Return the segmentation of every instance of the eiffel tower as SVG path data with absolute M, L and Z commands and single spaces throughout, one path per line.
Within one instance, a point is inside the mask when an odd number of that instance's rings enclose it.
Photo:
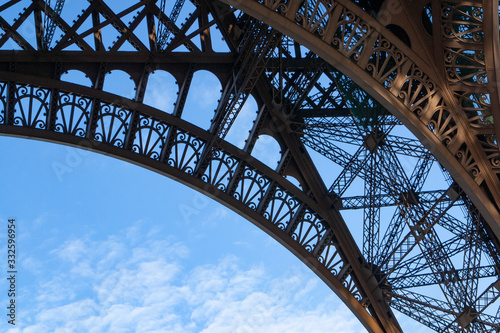
M 6 0 L 0 7 L 0 134 L 48 141 L 88 149 L 134 163 L 179 181 L 223 203 L 269 234 L 304 262 L 344 302 L 369 332 L 404 332 L 395 315 L 401 313 L 438 332 L 500 332 L 500 158 L 497 137 L 500 133 L 500 64 L 499 3 L 486 0 L 411 0 L 196 0 L 88 1 Z M 223 86 L 215 109 L 198 110 L 199 114 L 210 115 L 210 124 L 202 128 L 186 117 L 185 107 L 188 96 L 199 94 L 191 84 L 198 71 L 211 72 Z M 153 78 L 160 72 L 175 77 L 174 105 L 152 106 L 144 98 L 152 88 L 163 90 Z M 279 164 L 270 166 L 257 158 L 253 149 L 261 136 L 271 137 L 280 148 Z M 124 71 L 133 81 L 134 93 L 129 97 L 106 88 L 113 72 Z M 236 123 L 248 133 L 245 143 L 240 145 L 228 139 Z M 250 99 L 257 105 L 252 122 L 241 116 Z M 77 80 L 67 73 L 79 73 L 86 80 Z

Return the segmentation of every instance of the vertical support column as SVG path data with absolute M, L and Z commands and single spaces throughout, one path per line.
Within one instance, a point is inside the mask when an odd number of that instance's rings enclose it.
M 11 81 L 7 81 L 7 103 L 5 113 L 5 120 L 4 120 L 6 125 L 12 125 L 14 124 L 15 102 L 15 89 L 16 91 L 15 83 Z M 15 62 L 11 62 L 10 64 L 9 62 L 9 71 L 11 72 L 15 72 L 16 70 L 16 64 Z
M 190 87 L 196 68 L 196 64 L 191 63 L 185 76 L 182 82 L 179 86 L 178 94 L 174 109 L 173 115 L 177 117 L 181 117 L 185 104 Z
M 7 84 L 7 106 L 5 112 L 5 124 L 8 125 L 12 125 L 14 124 L 15 102 L 15 89 L 16 91 L 15 83 L 11 81 L 10 80 Z
M 124 149 L 128 150 L 132 150 L 132 148 L 139 123 L 139 111 L 133 110 L 132 120 L 131 121 L 127 132 L 124 141 Z M 145 93 L 146 92 L 148 79 L 151 72 L 151 68 L 149 64 L 146 64 L 145 66 L 136 91 L 136 95 L 134 99 L 138 102 L 142 103 L 144 99 Z
M 55 125 L 56 121 L 57 111 L 59 100 L 59 90 L 54 88 L 51 91 L 50 103 L 46 118 L 46 129 L 52 132 L 55 130 Z M 55 65 L 53 78 L 57 80 L 60 80 L 62 73 L 62 63 L 58 62 Z
M 100 29 L 96 31 L 95 30 L 94 35 L 95 51 L 105 51 L 104 45 L 102 40 L 102 36 L 101 29 Z M 98 26 L 100 22 L 99 15 L 98 11 L 93 11 L 92 14 L 92 20 L 93 26 Z
M 37 50 L 40 51 L 44 50 L 45 51 L 43 47 L 44 29 L 40 8 L 36 8 L 34 11 L 35 26 L 36 36 L 37 46 Z
M 157 36 L 156 27 L 154 23 L 154 17 L 153 13 L 149 12 L 147 15 L 148 36 L 150 48 L 150 52 L 156 53 L 157 51 Z
M 379 241 L 380 217 L 380 207 L 377 206 L 376 199 L 381 193 L 381 188 L 376 179 L 376 174 L 380 171 L 378 170 L 377 152 L 375 151 L 371 153 L 368 159 L 368 171 L 365 175 L 365 194 L 363 226 L 363 254 L 369 265 L 372 264 L 378 251 Z
M 213 52 L 212 45 L 211 41 L 210 28 L 206 28 L 208 29 L 203 30 L 201 34 L 200 33 L 202 51 L 210 53 Z M 209 14 L 208 6 L 204 3 L 206 2 L 201 2 L 199 5 L 200 10 L 199 27 L 201 28 L 209 23 L 208 16 L 208 12 Z
M 98 115 L 100 108 L 100 100 L 94 98 L 92 104 L 92 108 L 88 123 L 87 122 L 86 137 L 91 140 L 94 140 L 96 130 L 97 126 L 97 121 Z M 97 74 L 94 84 L 94 89 L 101 90 L 103 89 L 104 81 L 107 69 L 107 63 L 100 63 Z

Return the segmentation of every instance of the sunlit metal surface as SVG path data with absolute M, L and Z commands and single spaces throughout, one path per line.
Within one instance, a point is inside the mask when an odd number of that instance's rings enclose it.
M 234 209 L 287 247 L 322 278 L 371 332 L 402 332 L 392 310 L 396 310 L 439 332 L 488 332 L 500 330 L 500 243 L 500 195 L 498 135 L 500 131 L 498 81 L 499 40 L 498 4 L 491 1 L 411 1 L 255 0 L 142 1 L 133 3 L 97 0 L 82 2 L 12 0 L 0 6 L 0 133 L 57 142 L 90 149 L 141 165 L 191 186 Z M 213 113 L 210 126 L 203 129 L 185 119 L 186 99 L 198 93 L 192 86 L 193 75 L 201 69 L 213 73 L 221 82 L 220 98 Z M 169 72 L 177 80 L 176 103 L 162 111 L 147 105 L 144 94 L 157 83 L 150 78 L 159 71 Z M 135 83 L 135 97 L 129 98 L 104 91 L 105 82 L 113 70 L 125 71 Z M 266 165 L 257 159 L 253 150 L 260 136 L 271 135 L 281 148 L 278 165 Z M 87 87 L 78 82 L 67 82 L 63 73 L 76 70 L 85 74 L 91 82 Z M 253 121 L 239 121 L 250 98 L 256 101 L 257 109 Z M 245 144 L 230 141 L 232 131 L 249 131 Z

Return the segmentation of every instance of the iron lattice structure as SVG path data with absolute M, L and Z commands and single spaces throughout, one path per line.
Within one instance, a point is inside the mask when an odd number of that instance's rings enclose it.
M 89 149 L 130 161 L 182 182 L 225 204 L 271 235 L 308 265 L 340 297 L 370 332 L 402 332 L 392 310 L 398 311 L 439 332 L 500 332 L 500 213 L 500 159 L 497 139 L 500 129 L 499 86 L 499 5 L 496 1 L 422 0 L 415 1 L 281 0 L 213 0 L 120 2 L 121 10 L 112 10 L 111 1 L 95 0 L 72 2 L 40 0 L 11 0 L 0 5 L 0 133 L 61 143 Z M 209 128 L 200 128 L 182 118 L 194 75 L 199 69 L 215 73 L 223 88 Z M 170 110 L 159 110 L 143 103 L 150 76 L 156 71 L 168 71 L 178 82 L 177 100 Z M 254 121 L 246 125 L 250 135 L 240 149 L 225 139 L 251 95 L 259 106 Z M 109 71 L 124 70 L 136 84 L 135 98 L 125 98 L 102 90 Z M 281 146 L 281 158 L 277 166 L 268 166 L 254 157 L 253 149 L 260 135 L 271 135 Z M 82 71 L 91 79 L 91 87 L 61 80 L 61 75 L 70 70 Z M 330 163 L 328 178 L 319 175 L 317 155 Z M 222 34 L 225 52 L 215 51 L 214 29 Z

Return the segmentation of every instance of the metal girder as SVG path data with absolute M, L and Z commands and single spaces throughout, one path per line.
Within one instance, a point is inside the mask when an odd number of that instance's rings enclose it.
M 364 143 L 364 137 L 360 135 L 355 126 L 343 126 L 339 128 L 334 127 L 327 123 L 326 124 L 321 121 L 310 120 L 306 120 L 306 125 L 301 130 L 308 138 L 313 136 L 320 135 L 326 139 L 338 142 L 342 142 L 359 145 Z M 391 149 L 398 154 L 419 158 L 427 154 L 427 159 L 434 160 L 434 159 L 422 145 L 416 140 L 408 139 L 388 134 L 383 139 L 383 144 L 391 146 Z M 355 125 L 355 121 L 351 118 L 350 125 Z M 393 123 L 384 122 L 384 125 L 392 125 Z
M 310 49 L 346 74 L 393 113 L 398 114 L 400 119 L 411 128 L 419 139 L 435 147 L 434 154 L 440 162 L 460 176 L 458 182 L 467 192 L 498 236 L 500 232 L 498 211 L 489 204 L 485 205 L 492 197 L 494 202 L 500 202 L 500 183 L 488 159 L 484 157 L 482 145 L 472 134 L 465 116 L 452 93 L 443 85 L 443 75 L 435 71 L 435 67 L 421 58 L 399 40 L 394 40 L 390 43 L 405 54 L 403 61 L 393 57 L 395 62 L 380 62 L 382 52 L 380 39 L 391 34 L 387 30 L 358 8 L 348 2 L 336 2 L 330 5 L 317 5 L 321 10 L 321 16 L 317 11 L 307 12 L 308 8 L 316 8 L 305 5 L 301 6 L 299 1 L 292 1 L 287 7 L 287 13 L 279 13 L 279 5 L 269 2 L 248 1 L 244 2 L 225 0 L 225 2 L 277 28 Z M 367 30 L 351 29 L 352 21 L 344 21 L 343 10 L 348 9 L 358 21 L 371 28 Z M 466 170 L 473 168 L 480 169 L 482 177 L 478 182 L 487 187 L 491 196 L 479 189 L 477 183 Z M 326 29 L 322 38 L 315 37 L 314 33 L 328 26 L 330 30 Z M 447 138 L 454 140 L 450 148 L 443 145 Z M 457 158 L 465 153 L 472 157 L 467 160 Z M 341 27 L 340 33 L 343 37 L 339 38 L 334 27 Z M 447 117 L 446 121 L 435 122 L 434 119 L 443 119 Z M 311 18 L 296 21 L 296 17 Z M 419 76 L 425 72 L 425 79 Z M 432 82 L 430 86 L 423 82 Z M 405 96 L 398 100 L 396 96 Z M 417 90 L 422 93 L 414 95 Z
M 21 1 L 23 0 L 10 0 L 8 1 L 2 5 L 0 5 L 0 12 L 5 11 L 3 10 L 7 9 L 12 6 Z
M 0 72 L 0 87 L 13 90 L 13 125 L 8 125 L 7 118 L 0 119 L 0 132 L 11 135 L 37 137 L 83 147 L 131 161 L 170 176 L 192 186 L 239 211 L 286 246 L 317 272 L 357 314 L 361 321 L 374 332 L 382 332 L 376 319 L 365 309 L 360 301 L 363 297 L 363 291 L 358 289 L 357 282 L 353 280 L 354 272 L 340 276 L 341 268 L 350 266 L 345 260 L 356 260 L 346 250 L 350 251 L 347 245 L 343 250 L 334 239 L 345 238 L 344 231 L 330 228 L 332 215 L 323 205 L 285 180 L 272 170 L 246 153 L 221 140 L 217 152 L 209 156 L 208 166 L 198 178 L 193 172 L 201 161 L 201 151 L 212 138 L 212 134 L 173 116 L 131 100 L 123 99 L 118 104 L 115 96 L 101 91 L 58 81 Z M 43 103 L 49 103 L 51 93 L 59 94 L 56 112 L 59 116 L 52 132 L 46 125 L 47 117 L 40 112 L 34 113 L 15 107 L 20 99 L 47 96 Z M 336 263 L 326 266 L 327 261 L 323 261 L 325 253 L 336 253 Z M 103 121 L 105 117 L 117 118 L 114 122 Z M 259 204 L 265 196 L 267 204 L 263 206 Z M 127 138 L 133 138 L 132 145 L 126 144 Z M 18 81 L 5 82 L 6 77 Z M 136 116 L 140 119 L 137 123 L 131 119 Z M 244 176 L 237 170 L 245 170 Z M 87 126 L 86 122 L 97 126 Z M 70 113 L 62 117 L 63 112 Z M 353 268 L 359 273 L 360 268 Z M 29 81 L 31 85 L 22 83 Z
M 361 146 L 356 152 L 350 159 L 346 166 L 341 173 L 330 187 L 329 192 L 333 193 L 340 198 L 350 186 L 354 180 L 365 168 L 366 164 L 369 160 L 371 156 L 365 147 Z M 370 170 L 365 170 L 368 172 Z
M 458 325 L 452 326 L 454 318 L 453 312 L 448 309 L 448 303 L 423 295 L 418 294 L 414 292 L 405 291 L 401 293 L 386 292 L 392 307 L 414 319 L 422 323 L 438 332 L 459 332 Z
M 394 278 L 388 278 L 389 283 L 393 289 L 403 289 L 437 284 L 442 283 L 442 280 L 436 280 L 434 273 L 425 273 L 421 274 L 413 274 L 406 276 L 401 276 Z M 460 280 L 478 279 L 498 276 L 498 268 L 492 264 L 488 266 L 475 267 L 467 269 L 457 269 L 454 274 L 448 274 L 450 275 L 443 274 L 443 279 L 456 278 Z M 477 276 L 471 277 L 471 273 L 477 274 Z
M 50 48 L 53 37 L 55 32 L 56 26 L 56 20 L 55 15 L 60 16 L 65 2 L 65 0 L 57 0 L 53 11 L 50 11 L 50 14 L 46 12 L 45 15 L 43 39 L 42 44 L 42 49 L 47 52 Z M 51 0 L 48 0 L 48 3 L 46 3 L 45 8 L 47 5 L 50 7 Z
M 482 2 L 434 1 L 432 9 L 439 24 L 435 24 L 436 65 L 422 56 L 426 51 L 408 48 L 394 31 L 386 29 L 378 17 L 370 17 L 354 3 L 369 10 L 381 5 L 367 2 L 300 0 L 280 1 L 225 1 L 235 7 L 213 0 L 197 0 L 182 26 L 175 25 L 183 1 L 177 0 L 169 17 L 165 12 L 165 1 L 143 0 L 115 14 L 103 0 L 92 0 L 72 24 L 41 0 L 33 1 L 14 23 L 2 17 L 2 12 L 19 1 L 10 1 L 0 7 L 0 98 L 0 132 L 77 145 L 83 140 L 90 148 L 137 163 L 184 182 L 230 206 L 276 238 L 309 265 L 336 292 L 371 332 L 402 332 L 390 309 L 395 309 L 438 331 L 487 331 L 499 327 L 499 313 L 490 308 L 500 299 L 498 276 L 500 246 L 498 240 L 499 156 L 495 133 L 496 87 L 490 84 L 497 75 L 492 55 L 498 54 L 498 37 L 490 48 L 482 37 L 474 41 L 474 34 L 492 39 L 491 27 L 499 30 L 491 15 L 484 19 Z M 204 131 L 182 120 L 184 106 L 195 70 L 207 69 L 221 79 L 223 90 L 210 130 Z M 179 87 L 175 109 L 171 116 L 142 104 L 152 70 L 166 70 L 176 77 Z M 223 140 L 249 95 L 254 96 L 259 108 L 243 151 Z M 102 92 L 105 75 L 114 68 L 126 71 L 136 83 L 136 95 L 133 101 Z M 253 147 L 261 133 L 276 138 L 283 152 L 278 166 L 274 171 L 252 157 Z M 335 190 L 329 192 L 304 145 L 338 164 L 331 172 Z M 62 71 L 80 69 L 92 79 L 92 89 L 57 81 Z M 355 238 L 340 214 L 341 209 L 359 210 L 363 226 L 362 238 Z M 43 12 L 65 35 L 49 50 L 42 24 Z M 428 189 L 436 159 L 446 171 L 447 186 Z M 226 53 L 213 52 L 211 30 L 217 26 L 230 51 Z M 408 290 L 438 285 L 443 294 L 434 298 Z M 22 24 L 35 24 L 37 34 L 36 45 L 19 31 Z M 114 31 L 114 45 L 105 45 L 102 31 Z M 24 51 L 6 51 L 6 41 L 12 38 Z M 352 186 L 356 178 L 364 182 L 364 196 Z M 22 100 L 37 100 L 30 112 L 24 109 Z M 298 178 L 300 189 L 286 180 L 288 175 Z M 135 11 L 139 11 L 128 25 L 122 19 Z M 136 51 L 121 51 L 125 42 L 130 42 Z M 147 36 L 140 35 L 139 25 L 147 24 Z M 383 208 L 394 211 L 392 219 L 381 213 Z M 456 207 L 462 208 L 465 218 L 458 220 Z M 483 7 L 498 14 L 498 8 L 487 4 Z M 403 5 L 407 16 L 414 2 Z M 404 136 L 410 129 L 419 139 Z M 479 7 L 477 16 L 470 6 Z M 114 118 L 114 126 L 104 120 Z M 189 52 L 177 51 L 184 45 Z M 410 37 L 415 46 L 415 31 Z
M 24 50 L 30 50 L 34 52 L 35 48 L 27 42 L 25 38 L 17 31 L 21 25 L 36 8 L 36 4 L 32 3 L 30 6 L 24 9 L 19 18 L 15 21 L 13 25 L 11 25 L 2 17 L 0 17 L 0 27 L 4 32 L 0 39 L 0 48 L 4 45 L 9 38 L 11 38 Z
M 426 256 L 425 251 L 417 254 L 412 257 L 407 259 L 403 259 L 390 273 L 388 277 L 396 278 L 402 276 L 406 276 L 419 274 L 429 269 L 425 256 Z M 443 250 L 447 251 L 448 255 L 452 257 L 466 250 L 467 245 L 463 237 L 456 236 L 442 243 Z M 452 276 L 449 278 L 453 277 L 454 272 L 443 272 L 443 274 Z
M 159 9 L 157 9 L 159 14 L 158 20 L 162 21 L 164 24 L 168 25 L 173 32 L 176 37 L 173 38 L 165 50 L 166 53 L 177 47 L 183 44 L 190 52 L 200 52 L 199 48 L 198 48 L 194 42 L 190 40 L 186 34 L 188 30 L 196 21 L 199 16 L 199 9 L 192 13 L 185 23 L 182 28 L 178 28 L 175 24 L 171 22 L 167 15 Z
M 381 262 L 386 259 L 389 254 L 393 252 L 395 247 L 399 241 L 405 226 L 404 220 L 411 217 L 411 212 L 407 210 L 409 207 L 408 203 L 411 203 L 411 205 L 424 203 L 417 194 L 421 189 L 424 183 L 425 178 L 428 174 L 421 174 L 430 164 L 428 159 L 425 158 L 420 160 L 413 170 L 411 178 L 407 180 L 406 188 L 400 189 L 399 196 L 397 192 L 390 195 L 401 203 L 391 220 L 381 243 L 378 262 Z M 432 202 L 434 203 L 438 201 L 446 202 L 448 199 L 445 192 L 441 192 L 441 195 Z M 406 179 L 404 172 L 399 164 L 396 168 L 403 179 Z M 387 172 L 395 172 L 393 170 Z
M 342 204 L 340 208 L 341 210 L 352 209 L 361 209 L 369 207 L 370 205 L 374 207 L 387 207 L 396 206 L 403 203 L 401 198 L 396 198 L 389 194 L 383 193 L 385 194 L 380 194 L 373 197 L 373 202 L 369 204 L 365 203 L 364 200 L 365 196 L 342 197 L 341 200 Z M 442 197 L 445 191 L 443 190 L 436 190 L 434 191 L 428 191 L 416 192 L 414 193 L 420 203 L 432 203 L 436 201 L 441 197 Z M 442 200 L 448 201 L 451 199 L 449 198 L 445 198 Z
M 159 52 L 161 52 L 165 49 L 168 44 L 168 39 L 170 35 L 174 29 L 173 27 L 178 18 L 183 5 L 184 5 L 185 0 L 176 0 L 169 16 L 169 20 L 165 22 L 162 20 L 158 20 L 158 25 L 157 32 L 158 36 L 157 41 L 157 47 Z M 162 0 L 159 8 L 161 13 L 164 13 L 165 11 L 166 0 Z
M 257 82 L 264 70 L 270 54 L 279 43 L 280 34 L 257 21 L 250 20 L 247 25 L 238 49 L 239 56 L 234 65 L 231 80 L 227 83 L 213 119 L 210 131 L 216 133 L 217 137 L 223 139 L 227 134 L 237 116 L 241 110 L 246 100 L 250 95 Z
M 380 222 L 380 206 L 376 204 L 376 199 L 380 196 L 382 191 L 377 180 L 377 173 L 379 173 L 380 157 L 375 150 L 368 160 L 368 167 L 367 174 L 365 178 L 365 189 L 363 217 L 363 255 L 368 263 L 373 263 L 378 252 L 379 246 Z

